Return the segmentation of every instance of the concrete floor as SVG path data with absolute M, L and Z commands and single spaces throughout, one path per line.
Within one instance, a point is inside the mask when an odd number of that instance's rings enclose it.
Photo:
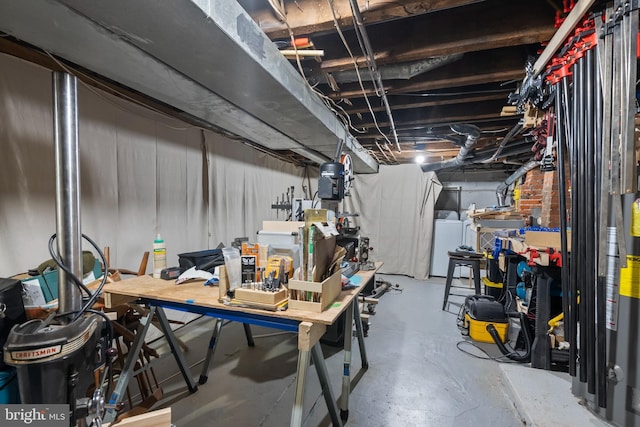
M 401 276 L 380 276 L 404 290 L 385 294 L 376 308 L 366 342 L 369 368 L 366 372 L 360 370 L 360 356 L 357 343 L 354 339 L 352 363 L 352 388 L 348 426 L 386 427 L 401 426 L 489 426 L 566 425 L 553 414 L 554 405 L 560 405 L 558 398 L 567 401 L 559 406 L 567 413 L 569 425 L 581 425 L 583 420 L 590 425 L 602 425 L 572 397 L 569 390 L 553 384 L 553 390 L 541 390 L 538 385 L 549 381 L 548 375 L 559 375 L 512 364 L 508 365 L 472 357 L 459 350 L 455 345 L 463 340 L 456 326 L 457 307 L 452 304 L 449 312 L 441 310 L 444 280 L 437 278 L 424 282 Z M 171 406 L 173 423 L 179 427 L 193 427 L 221 425 L 279 427 L 289 424 L 294 393 L 297 358 L 296 339 L 294 335 L 260 327 L 252 327 L 256 343 L 254 348 L 247 347 L 241 324 L 231 323 L 224 326 L 207 382 L 194 394 L 189 393 L 171 358 L 162 358 L 155 371 L 161 379 L 165 397 L 157 407 Z M 198 378 L 214 320 L 202 318 L 177 331 L 176 335 L 188 343 L 190 350 L 186 355 L 194 377 Z M 331 425 L 313 365 L 309 371 L 305 410 L 311 412 L 305 425 L 314 427 Z M 322 345 L 335 397 L 339 397 L 341 389 L 343 354 L 338 348 Z M 153 345 L 166 352 L 163 339 Z M 462 301 L 462 297 L 452 297 L 453 302 Z M 568 376 L 557 381 L 569 382 Z

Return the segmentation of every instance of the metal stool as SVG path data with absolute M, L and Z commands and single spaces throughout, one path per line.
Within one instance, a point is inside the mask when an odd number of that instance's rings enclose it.
M 446 281 L 443 305 L 441 310 L 445 310 L 450 293 L 453 276 L 456 266 L 467 266 L 472 268 L 475 290 L 476 294 L 481 294 L 480 275 L 480 262 L 484 259 L 484 255 L 471 252 L 453 252 L 449 251 L 448 254 L 449 258 L 448 271 Z M 451 295 L 465 296 L 466 295 L 452 294 Z

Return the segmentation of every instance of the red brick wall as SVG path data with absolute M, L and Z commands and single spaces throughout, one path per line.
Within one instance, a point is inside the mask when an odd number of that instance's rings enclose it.
M 530 216 L 532 208 L 541 208 L 541 224 L 530 224 L 535 226 L 552 227 L 559 227 L 560 223 L 559 196 L 557 171 L 547 172 L 542 172 L 537 168 L 528 172 L 526 176 L 525 182 L 521 187 L 520 213 L 525 216 Z M 570 204 L 570 193 L 567 191 L 567 204 Z M 566 168 L 565 176 L 569 173 L 568 168 Z
M 542 201 L 544 178 L 544 173 L 539 170 L 539 168 L 535 168 L 526 174 L 525 182 L 520 187 L 520 192 L 519 211 L 523 216 L 527 217 L 531 215 L 531 208 L 542 208 Z
M 544 173 L 544 178 L 542 194 L 542 209 L 541 216 L 542 226 L 547 227 L 559 227 L 560 224 L 558 188 L 557 171 L 553 171 Z

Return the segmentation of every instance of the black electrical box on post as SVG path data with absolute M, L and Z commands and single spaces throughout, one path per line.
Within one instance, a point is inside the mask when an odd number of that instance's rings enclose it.
M 318 184 L 318 197 L 322 200 L 342 200 L 344 196 L 344 167 L 342 163 L 332 162 L 321 164 L 320 169 L 320 174 Z

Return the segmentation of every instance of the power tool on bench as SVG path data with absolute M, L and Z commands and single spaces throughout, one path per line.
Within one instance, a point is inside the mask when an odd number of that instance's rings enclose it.
M 91 308 L 97 299 L 106 280 L 106 274 L 97 290 L 92 292 L 68 269 L 53 251 L 54 234 L 49 242 L 49 248 L 53 259 L 72 281 L 85 292 L 82 308 L 78 312 L 66 313 L 53 312 L 45 319 L 35 319 L 13 326 L 4 346 L 4 362 L 16 368 L 21 402 L 25 404 L 69 404 L 69 418 L 70 426 L 101 426 L 101 418 L 106 407 L 104 400 L 111 394 L 106 389 L 113 384 L 111 363 L 116 353 L 115 349 L 110 348 L 113 332 L 110 320 L 101 312 L 95 311 Z M 99 253 L 105 266 L 107 265 L 103 254 L 91 240 L 87 238 Z

